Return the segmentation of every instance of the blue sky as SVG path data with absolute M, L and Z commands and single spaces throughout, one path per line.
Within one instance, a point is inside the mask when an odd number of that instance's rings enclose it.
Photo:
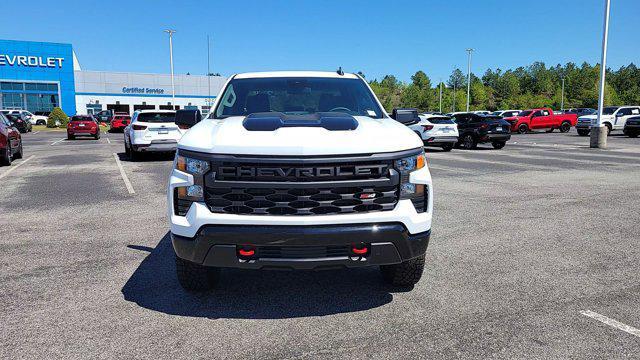
M 212 36 L 212 71 L 227 75 L 237 72 L 273 70 L 333 70 L 340 66 L 350 72 L 363 71 L 369 79 L 391 74 L 406 82 L 416 70 L 423 70 L 436 82 L 441 78 L 445 80 L 456 66 L 466 71 L 466 47 L 475 48 L 472 71 L 480 75 L 488 68 L 511 68 L 539 61 L 554 65 L 568 61 L 599 63 L 604 0 L 521 0 L 379 1 L 375 0 L 313 1 L 170 1 L 164 0 L 54 1 L 31 0 L 27 3 L 16 1 L 1 1 L 0 11 L 3 15 L 0 37 L 6 39 L 63 42 L 72 43 L 83 69 L 94 70 L 169 73 L 167 36 L 162 29 L 175 28 L 174 55 L 176 73 L 206 74 L 206 35 Z M 633 62 L 640 63 L 639 26 L 640 0 L 612 0 L 608 65 L 614 68 Z

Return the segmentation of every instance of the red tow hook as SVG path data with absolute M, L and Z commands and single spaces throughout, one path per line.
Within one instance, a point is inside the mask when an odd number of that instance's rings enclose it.
M 351 247 L 351 251 L 354 255 L 361 256 L 368 254 L 369 250 L 369 248 L 364 244 L 356 244 Z
M 256 253 L 254 248 L 253 247 L 245 246 L 241 246 L 243 247 L 239 247 L 237 251 L 239 257 L 244 258 L 252 258 L 255 254 Z

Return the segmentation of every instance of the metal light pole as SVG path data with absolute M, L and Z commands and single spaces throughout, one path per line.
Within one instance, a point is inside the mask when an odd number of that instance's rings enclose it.
M 442 81 L 440 81 L 440 85 L 439 102 L 439 112 L 442 113 L 442 95 L 443 91 L 442 86 L 443 85 Z
M 466 111 L 469 112 L 470 96 L 470 83 L 471 79 L 470 77 L 471 73 L 470 68 L 471 70 L 471 62 L 472 52 L 475 50 L 471 48 L 465 49 L 468 53 L 468 73 L 467 96 Z
M 565 79 L 563 76 L 561 79 L 562 83 L 561 98 L 561 111 L 564 111 L 564 95 L 565 83 Z
M 170 59 L 171 76 L 172 96 L 172 108 L 175 109 L 175 94 L 174 73 L 173 56 L 172 39 L 172 35 L 177 31 L 169 29 L 167 29 L 163 31 L 169 34 Z
M 605 0 L 604 22 L 602 47 L 600 77 L 599 89 L 598 112 L 596 122 L 596 124 L 591 127 L 590 146 L 592 148 L 606 148 L 608 132 L 602 124 L 601 119 L 604 106 L 605 77 L 606 73 L 606 62 L 608 39 L 609 16 L 610 12 L 610 0 Z
M 208 90 L 208 97 L 207 101 L 209 102 L 209 107 L 211 104 L 211 84 L 210 77 L 211 79 L 210 60 L 210 42 L 209 35 L 207 35 L 207 70 Z

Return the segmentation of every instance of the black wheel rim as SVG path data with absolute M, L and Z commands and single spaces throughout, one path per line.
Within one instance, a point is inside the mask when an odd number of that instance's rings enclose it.
M 470 149 L 472 147 L 472 143 L 473 141 L 471 137 L 466 135 L 464 143 L 465 147 L 465 148 Z

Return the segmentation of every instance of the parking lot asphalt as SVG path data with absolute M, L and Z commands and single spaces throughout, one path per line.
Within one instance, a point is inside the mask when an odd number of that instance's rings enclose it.
M 640 352 L 640 336 L 632 332 L 640 327 L 640 140 L 611 135 L 608 150 L 588 149 L 588 137 L 578 137 L 574 132 L 515 135 L 502 151 L 483 146 L 479 150 L 427 151 L 436 191 L 433 230 L 424 278 L 411 292 L 385 286 L 376 269 L 312 272 L 267 272 L 226 270 L 216 291 L 192 295 L 180 289 L 174 273 L 173 252 L 168 234 L 165 189 L 172 157 L 157 156 L 133 164 L 123 153 L 123 134 L 104 134 L 100 140 L 66 141 L 63 131 L 24 134 L 25 158 L 0 169 L 0 358 L 331 358 L 625 358 L 636 358 Z M 612 326 L 594 313 L 627 326 Z

